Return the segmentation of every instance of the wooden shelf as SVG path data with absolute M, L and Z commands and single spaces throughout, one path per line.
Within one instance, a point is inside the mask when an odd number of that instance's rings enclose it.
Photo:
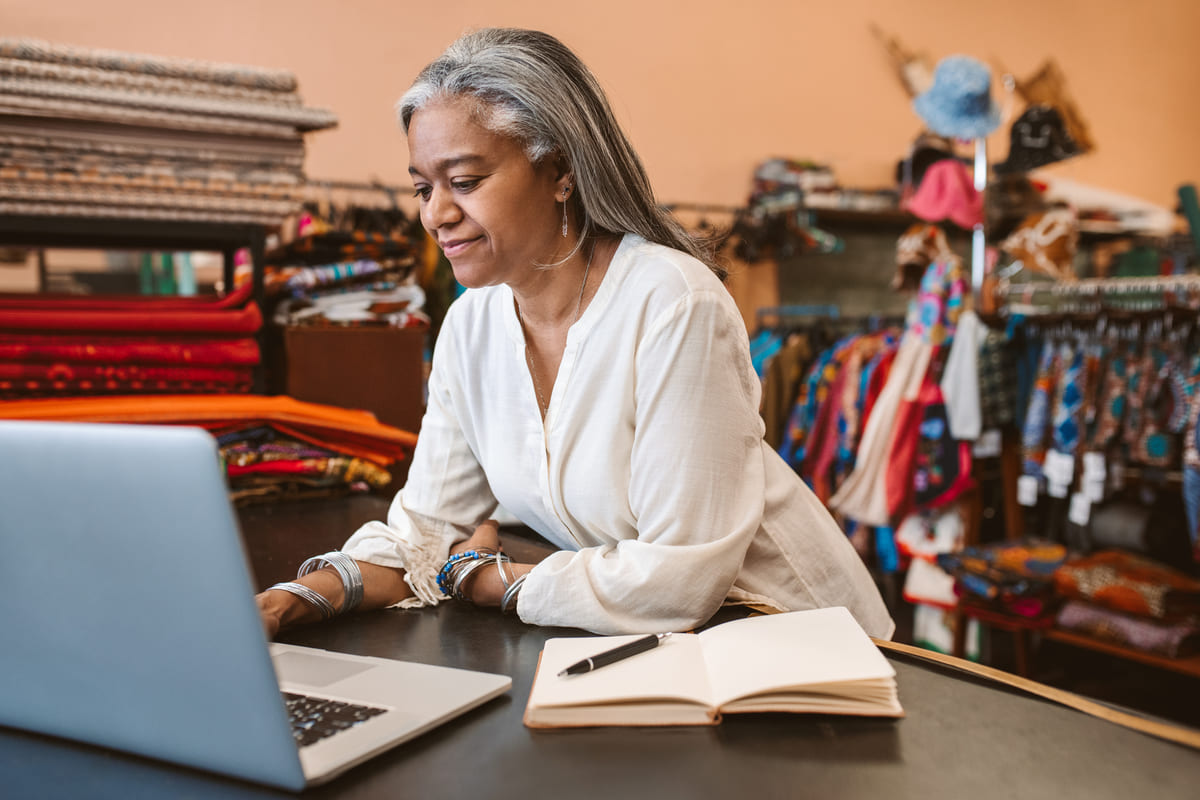
M 1098 651 L 1133 661 L 1195 677 L 1200 678 L 1200 654 L 1176 658 L 1172 658 L 1129 648 L 1097 638 L 1055 628 L 1048 628 L 1040 632 L 1045 638 L 1082 648 Z

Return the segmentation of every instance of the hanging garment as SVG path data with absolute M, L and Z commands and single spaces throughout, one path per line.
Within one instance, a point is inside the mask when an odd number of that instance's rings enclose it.
M 1015 423 L 1018 392 L 1017 366 L 1011 343 L 1004 333 L 986 329 L 979 349 L 978 362 L 978 394 L 980 402 L 981 430 L 989 430 L 1003 428 Z
M 1136 439 L 1133 451 L 1133 459 L 1148 466 L 1166 468 L 1175 464 L 1178 457 L 1178 439 L 1176 435 L 1186 424 L 1186 412 L 1182 410 L 1187 405 L 1184 374 L 1177 353 L 1164 354 L 1164 360 L 1152 378 L 1146 396 L 1142 427 Z
M 1124 344 L 1117 344 L 1110 352 L 1097 389 L 1098 400 L 1097 405 L 1096 418 L 1090 440 L 1090 449 L 1096 452 L 1106 452 L 1117 439 L 1124 423 L 1129 383 L 1128 373 L 1130 358 L 1128 347 Z
M 890 524 L 885 480 L 890 456 L 895 417 L 903 400 L 914 400 L 926 375 L 934 348 L 919 336 L 906 334 L 902 340 L 884 386 L 867 420 L 858 452 L 855 469 L 829 501 L 829 505 L 847 517 L 869 525 L 886 526 Z
M 903 338 L 885 385 L 867 420 L 854 470 L 830 500 L 830 506 L 848 517 L 873 526 L 887 526 L 891 524 L 886 478 L 893 466 L 898 416 L 904 401 L 915 402 L 926 378 L 940 379 L 940 368 L 930 373 L 932 355 L 940 345 L 949 345 L 961 313 L 966 284 L 960 259 L 952 257 L 932 262 L 923 276 L 918 294 L 909 304 Z M 910 438 L 914 431 L 911 423 L 907 428 Z
M 820 407 L 813 433 L 820 435 L 813 439 L 801 468 L 801 473 L 808 482 L 814 493 L 824 504 L 833 492 L 833 479 L 832 470 L 838 447 L 837 412 L 848 376 L 846 370 L 838 370 L 830 389 Z
M 1194 560 L 1200 561 L 1200 438 L 1200 367 L 1200 353 L 1191 357 L 1189 365 L 1189 375 L 1187 383 L 1188 399 L 1188 417 L 1184 432 L 1183 455 L 1183 494 L 1187 519 L 1187 529 L 1192 543 Z
M 1087 391 L 1086 378 L 1085 351 L 1083 347 L 1064 344 L 1060 351 L 1059 358 L 1063 368 L 1055 396 L 1055 405 L 1052 420 L 1052 440 L 1055 451 L 1065 455 L 1074 456 L 1078 449 L 1080 441 L 1080 422 L 1084 397 Z
M 910 304 L 906 317 L 905 329 L 936 346 L 945 343 L 953 334 L 962 311 L 963 300 L 967 293 L 967 286 L 961 262 L 958 258 L 938 259 L 930 264 L 922 280 L 918 294 Z
M 815 434 L 814 427 L 818 410 L 828 391 L 828 385 L 840 366 L 839 356 L 844 350 L 845 344 L 845 340 L 820 354 L 801 385 L 797 399 L 789 415 L 783 442 L 778 449 L 780 455 L 795 471 L 800 472 L 809 447 L 811 437 Z
M 767 363 L 763 383 L 762 414 L 765 426 L 765 439 L 771 447 L 778 450 L 783 444 L 789 410 L 797 399 L 799 388 L 805 373 L 812 361 L 812 350 L 807 336 L 799 333 L 792 333 L 779 352 Z
M 950 435 L 955 439 L 973 441 L 979 437 L 982 429 L 982 418 L 978 359 L 981 342 L 987 331 L 973 311 L 967 310 L 960 315 L 940 385 L 946 409 Z
M 1028 408 L 1025 415 L 1022 437 L 1022 471 L 1024 475 L 1041 479 L 1045 457 L 1047 436 L 1050 423 L 1051 405 L 1056 390 L 1056 375 L 1055 364 L 1057 357 L 1057 349 L 1052 341 L 1046 341 L 1043 346 Z
M 1121 435 L 1121 442 L 1129 453 L 1134 452 L 1142 428 L 1147 398 L 1153 382 L 1153 378 L 1158 368 L 1155 349 L 1149 345 L 1145 345 L 1141 354 L 1131 357 L 1127 377 L 1126 395 L 1128 399 L 1125 419 Z

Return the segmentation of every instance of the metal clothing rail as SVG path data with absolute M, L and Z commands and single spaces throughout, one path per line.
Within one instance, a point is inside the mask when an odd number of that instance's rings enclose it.
M 1195 274 L 1118 278 L 1091 278 L 1068 282 L 1046 282 L 1010 284 L 999 289 L 1007 296 L 1031 296 L 1039 293 L 1067 297 L 1097 297 L 1103 295 L 1140 294 L 1145 293 L 1179 291 L 1200 291 L 1200 275 Z
M 1002 314 L 1027 316 L 1070 314 L 1097 314 L 1109 311 L 1138 312 L 1152 312 L 1183 307 L 1200 311 L 1200 274 L 1119 278 L 1095 278 L 1069 282 L 1031 282 L 997 287 L 997 294 L 1002 296 Z

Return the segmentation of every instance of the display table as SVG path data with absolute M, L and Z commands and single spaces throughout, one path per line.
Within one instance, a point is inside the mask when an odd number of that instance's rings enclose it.
M 307 794 L 315 797 L 514 798 L 722 798 L 755 797 L 921 798 L 1114 797 L 1194 798 L 1200 783 L 1200 753 L 910 657 L 890 652 L 907 717 L 899 720 L 773 714 L 730 716 L 717 727 L 530 731 L 520 722 L 542 644 L 549 635 L 576 635 L 578 631 L 535 628 L 492 611 L 449 601 L 431 609 L 374 611 L 284 633 L 284 641 L 335 650 L 503 673 L 513 676 L 511 692 Z M 107 751 L 0 728 L 0 770 L 6 797 L 232 798 L 271 796 L 271 790 Z M 301 557 L 338 545 L 359 523 L 383 512 L 388 504 L 379 497 L 243 509 L 243 527 L 260 586 L 292 572 Z M 536 558 L 540 544 L 506 535 L 506 547 Z

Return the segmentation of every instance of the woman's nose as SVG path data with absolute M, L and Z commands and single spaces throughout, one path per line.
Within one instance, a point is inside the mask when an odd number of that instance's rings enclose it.
M 435 230 L 444 226 L 458 221 L 461 217 L 461 210 L 449 192 L 434 188 L 423 210 L 426 227 L 431 230 Z

